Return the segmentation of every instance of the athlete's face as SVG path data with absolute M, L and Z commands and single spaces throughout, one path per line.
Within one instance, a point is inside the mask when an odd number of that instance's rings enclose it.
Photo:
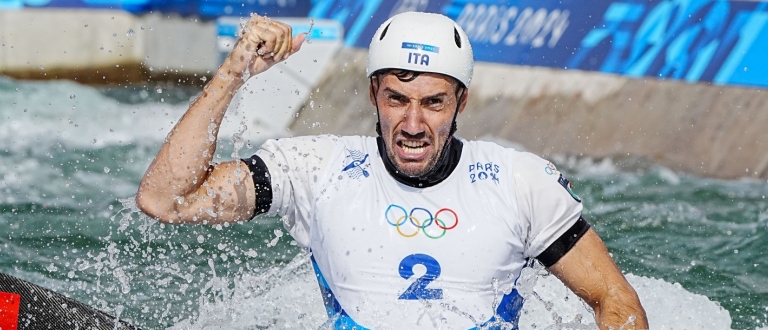
M 449 135 L 457 103 L 457 82 L 451 78 L 440 74 L 422 73 L 410 82 L 401 81 L 395 74 L 388 73 L 373 79 L 370 94 L 371 101 L 374 106 L 378 105 L 382 134 L 389 158 L 401 173 L 413 177 L 424 175 L 435 167 Z M 463 97 L 458 111 L 462 112 L 466 104 L 467 97 Z

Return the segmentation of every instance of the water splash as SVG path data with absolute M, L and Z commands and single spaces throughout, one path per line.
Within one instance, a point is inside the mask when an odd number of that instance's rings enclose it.
M 211 279 L 207 285 L 208 295 L 200 301 L 200 309 L 196 317 L 183 320 L 173 326 L 168 330 L 193 329 L 197 330 L 226 328 L 235 330 L 244 329 L 316 329 L 327 319 L 313 273 L 309 266 L 309 253 L 299 253 L 285 267 L 273 267 L 257 272 L 245 273 L 232 283 L 224 283 L 219 279 Z
M 237 130 L 232 134 L 231 138 L 231 142 L 234 148 L 231 154 L 232 159 L 240 159 L 239 152 L 245 145 L 245 141 L 242 135 L 247 131 L 247 126 L 245 120 L 241 121 Z
M 306 37 L 305 42 L 311 44 L 312 42 L 310 38 L 312 35 L 312 31 L 315 23 L 313 18 L 310 17 L 309 20 L 309 28 L 307 32 L 305 33 Z

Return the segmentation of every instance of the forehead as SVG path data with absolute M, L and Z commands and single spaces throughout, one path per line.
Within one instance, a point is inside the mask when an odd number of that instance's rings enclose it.
M 414 80 L 405 82 L 401 81 L 394 73 L 388 73 L 379 77 L 379 90 L 384 90 L 389 89 L 411 97 L 415 97 L 433 95 L 440 93 L 445 93 L 449 95 L 453 95 L 456 87 L 457 82 L 452 78 L 441 74 L 429 73 L 420 73 Z

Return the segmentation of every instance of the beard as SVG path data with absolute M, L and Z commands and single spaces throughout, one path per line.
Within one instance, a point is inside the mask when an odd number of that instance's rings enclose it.
M 443 152 L 447 139 L 443 140 L 444 141 L 434 139 L 430 136 L 426 137 L 431 141 L 440 143 L 438 144 L 431 144 L 435 147 L 433 153 L 429 157 L 427 161 L 423 166 L 421 162 L 405 161 L 397 157 L 395 150 L 396 146 L 394 142 L 398 133 L 389 139 L 385 139 L 386 152 L 391 162 L 395 167 L 397 171 L 409 177 L 417 178 L 424 177 L 435 169 Z

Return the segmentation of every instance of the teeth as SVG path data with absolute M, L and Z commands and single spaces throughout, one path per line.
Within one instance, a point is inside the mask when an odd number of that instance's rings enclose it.
M 422 153 L 425 149 L 425 147 L 415 148 L 406 147 L 404 148 L 403 148 L 406 153 L 413 154 L 418 154 Z
M 426 147 L 424 142 L 418 141 L 403 141 L 402 143 L 402 147 L 405 152 L 405 153 L 412 154 L 418 154 L 423 153 Z
M 424 142 L 418 141 L 403 141 L 403 145 L 413 148 L 418 148 L 423 146 L 424 144 Z

